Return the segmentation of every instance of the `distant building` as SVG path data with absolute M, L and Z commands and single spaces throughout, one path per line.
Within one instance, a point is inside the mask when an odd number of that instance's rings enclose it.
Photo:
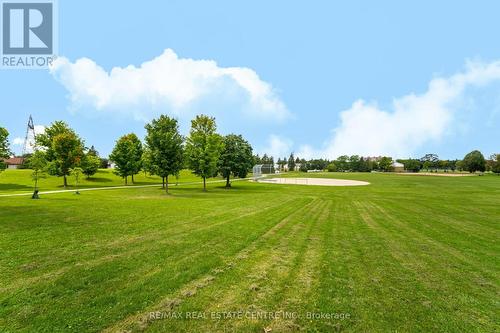
M 22 166 L 24 162 L 24 158 L 20 157 L 12 157 L 7 159 L 6 158 L 3 162 L 6 164 L 7 168 L 8 169 L 18 169 Z
M 393 162 L 392 165 L 394 172 L 404 172 L 405 170 L 404 168 L 404 164 L 397 162 Z

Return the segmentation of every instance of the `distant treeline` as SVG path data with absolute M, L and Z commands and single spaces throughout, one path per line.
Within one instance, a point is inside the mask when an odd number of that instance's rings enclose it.
M 348 156 L 346 155 L 341 156 L 334 160 L 320 159 L 312 159 L 308 160 L 295 157 L 293 153 L 287 158 L 280 158 L 275 162 L 274 157 L 265 154 L 261 157 L 258 155 L 254 156 L 255 164 L 268 164 L 275 165 L 279 171 L 301 171 L 306 172 L 312 170 L 327 170 L 331 172 L 365 172 L 378 171 L 383 172 L 400 171 L 395 162 L 402 164 L 404 171 L 411 172 L 418 172 L 422 171 L 429 172 L 453 172 L 457 171 L 474 172 L 478 171 L 482 172 L 489 171 L 496 173 L 500 173 L 500 154 L 492 154 L 489 159 L 485 159 L 483 155 L 480 151 L 475 150 L 466 155 L 462 160 L 451 160 L 441 159 L 435 154 L 428 154 L 418 159 L 395 159 L 386 156 L 372 157 L 364 157 L 357 155 Z

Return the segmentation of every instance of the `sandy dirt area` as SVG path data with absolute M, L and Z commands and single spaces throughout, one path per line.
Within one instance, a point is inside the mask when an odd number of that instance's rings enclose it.
M 258 180 L 261 182 L 279 184 L 306 185 L 323 186 L 356 186 L 369 185 L 369 182 L 352 180 L 337 179 L 323 178 L 266 178 Z

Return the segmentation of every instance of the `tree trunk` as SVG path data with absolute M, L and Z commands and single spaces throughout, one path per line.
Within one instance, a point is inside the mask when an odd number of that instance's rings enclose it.
M 166 177 L 165 185 L 166 183 L 165 189 L 166 187 L 166 192 L 168 195 L 168 174 Z
M 128 185 L 128 177 L 127 176 L 123 177 L 125 178 L 125 185 Z
M 134 184 L 134 174 L 131 175 L 132 184 Z
M 67 186 L 67 179 L 66 175 L 63 175 L 64 181 L 64 188 L 68 187 Z
M 230 188 L 231 186 L 230 180 L 230 176 L 228 175 L 226 179 L 226 188 Z
M 203 177 L 203 191 L 206 191 L 206 177 Z
M 165 188 L 165 177 L 162 177 L 162 188 Z

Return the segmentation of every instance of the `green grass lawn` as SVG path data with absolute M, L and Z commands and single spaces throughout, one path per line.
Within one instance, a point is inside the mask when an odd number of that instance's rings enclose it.
M 264 327 L 276 332 L 306 331 L 403 332 L 493 332 L 499 328 L 500 262 L 500 177 L 494 176 L 452 178 L 379 174 L 307 174 L 311 177 L 329 177 L 369 181 L 372 185 L 356 187 L 325 187 L 235 182 L 231 190 L 224 189 L 222 184 L 210 184 L 208 193 L 201 192 L 201 185 L 185 185 L 171 188 L 171 195 L 165 195 L 159 187 L 84 192 L 79 196 L 71 193 L 47 194 L 37 201 L 24 197 L 0 197 L 0 332 L 136 332 L 264 332 Z M 0 174 L 0 190 L 4 193 L 31 190 L 22 187 L 31 184 L 18 170 Z M 121 180 L 102 172 L 96 176 L 105 185 L 122 185 Z M 43 190 L 58 189 L 62 179 L 47 179 Z M 138 177 L 137 182 L 158 182 Z M 185 174 L 185 180 L 196 180 Z
M 0 194 L 20 193 L 33 192 L 34 182 L 31 177 L 32 170 L 6 170 L 0 174 Z M 84 188 L 109 187 L 126 185 L 124 179 L 114 174 L 112 169 L 100 169 L 96 174 L 91 177 L 87 178 L 83 176 L 78 187 L 83 189 Z M 39 185 L 40 191 L 64 190 L 63 181 L 62 177 L 48 176 L 39 180 Z M 134 184 L 129 176 L 128 181 L 128 185 L 150 185 L 162 183 L 161 177 L 148 175 L 143 173 L 140 173 L 134 176 Z M 178 183 L 195 182 L 200 181 L 200 178 L 195 176 L 188 170 L 184 170 L 180 173 Z M 67 189 L 74 189 L 74 178 L 68 175 L 68 185 Z M 176 177 L 169 176 L 169 183 L 176 183 Z

